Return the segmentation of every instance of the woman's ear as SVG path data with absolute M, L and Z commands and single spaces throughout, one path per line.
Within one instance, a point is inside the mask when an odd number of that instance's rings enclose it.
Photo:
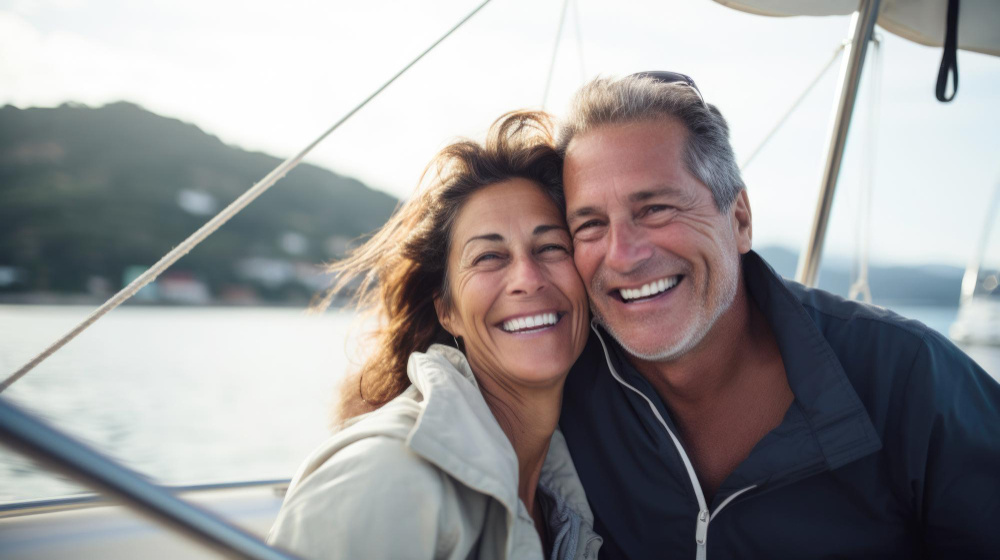
M 444 328 L 447 331 L 454 336 L 456 335 L 452 327 L 451 312 L 449 307 L 442 300 L 440 296 L 435 296 L 433 301 L 435 309 L 439 322 Z

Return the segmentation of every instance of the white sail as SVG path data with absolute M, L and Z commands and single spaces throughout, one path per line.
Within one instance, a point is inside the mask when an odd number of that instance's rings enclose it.
M 882 0 L 877 24 L 887 31 L 923 45 L 940 46 L 944 45 L 948 0 Z M 957 42 L 957 48 L 1000 57 L 1000 3 L 995 0 L 962 0 L 959 8 Z M 720 4 L 738 10 L 759 15 L 779 17 L 847 15 L 857 11 L 859 4 L 858 0 L 714 0 Z

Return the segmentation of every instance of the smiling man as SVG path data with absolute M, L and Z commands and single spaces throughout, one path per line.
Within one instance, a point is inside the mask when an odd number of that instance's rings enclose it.
M 993 527 L 1000 515 L 1000 385 L 940 334 L 883 309 L 851 302 L 781 279 L 752 249 L 751 206 L 729 142 L 727 123 L 685 75 L 659 72 L 591 82 L 579 92 L 561 134 L 568 222 L 573 238 L 575 263 L 589 291 L 595 332 L 567 382 L 561 424 L 596 516 L 596 530 L 606 539 L 600 555 L 606 558 L 766 558 L 984 556 L 1000 553 L 1000 537 Z

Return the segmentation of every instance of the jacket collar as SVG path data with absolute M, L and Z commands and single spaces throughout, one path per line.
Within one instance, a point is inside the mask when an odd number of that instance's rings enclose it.
M 790 387 L 795 398 L 781 424 L 765 436 L 723 484 L 715 495 L 717 501 L 748 486 L 774 488 L 823 471 L 835 469 L 879 450 L 882 444 L 861 401 L 829 344 L 802 304 L 785 283 L 758 254 L 751 251 L 743 257 L 742 271 L 748 292 L 764 315 L 776 337 Z M 628 363 L 627 355 L 619 345 L 613 344 L 616 361 L 627 381 L 639 389 L 657 405 L 671 429 L 676 430 L 663 401 L 648 382 Z
M 515 451 L 487 405 L 465 356 L 455 348 L 434 344 L 427 352 L 411 354 L 408 364 L 409 379 L 422 398 L 421 409 L 415 425 L 407 437 L 407 444 L 415 452 L 470 488 L 495 497 L 514 515 L 528 515 L 517 494 L 519 471 Z M 562 434 L 557 430 L 553 435 L 540 478 L 540 484 L 582 516 L 587 524 L 592 526 L 593 517 Z
M 790 387 L 796 398 L 782 424 L 760 442 L 755 450 L 766 451 L 766 446 L 777 445 L 781 439 L 801 437 L 802 442 L 811 442 L 812 451 L 797 457 L 782 445 L 785 461 L 778 456 L 756 464 L 746 461 L 747 475 L 752 476 L 753 467 L 766 468 L 774 475 L 794 478 L 797 471 L 804 476 L 812 470 L 833 470 L 879 450 L 882 444 L 866 410 L 838 359 L 818 326 L 786 283 L 759 255 L 752 251 L 743 257 L 743 273 L 749 293 L 763 313 L 772 329 L 779 347 Z M 812 469 L 807 463 L 816 463 Z
M 465 356 L 456 349 L 441 345 L 434 345 L 425 353 L 412 353 L 408 363 L 408 377 L 423 399 L 422 408 L 415 425 L 407 438 L 407 444 L 411 449 L 467 486 L 496 498 L 510 511 L 517 512 L 518 464 L 514 450 L 485 401 Z

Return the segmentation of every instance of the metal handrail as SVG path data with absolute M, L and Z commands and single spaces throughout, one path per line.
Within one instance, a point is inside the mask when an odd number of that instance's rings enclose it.
M 103 494 L 113 497 L 134 510 L 185 537 L 227 557 L 257 560 L 290 560 L 296 557 L 270 547 L 259 539 L 206 511 L 174 496 L 172 492 L 153 483 L 146 477 L 120 464 L 42 421 L 0 397 L 0 442 L 9 447 Z
M 96 493 L 82 493 L 72 495 L 49 498 L 22 500 L 0 503 L 0 519 L 43 513 L 118 505 L 116 502 Z M 162 485 L 160 486 L 175 495 L 216 492 L 223 492 L 233 490 L 262 489 L 270 488 L 278 499 L 282 497 L 290 484 L 290 479 L 274 479 L 188 485 Z

